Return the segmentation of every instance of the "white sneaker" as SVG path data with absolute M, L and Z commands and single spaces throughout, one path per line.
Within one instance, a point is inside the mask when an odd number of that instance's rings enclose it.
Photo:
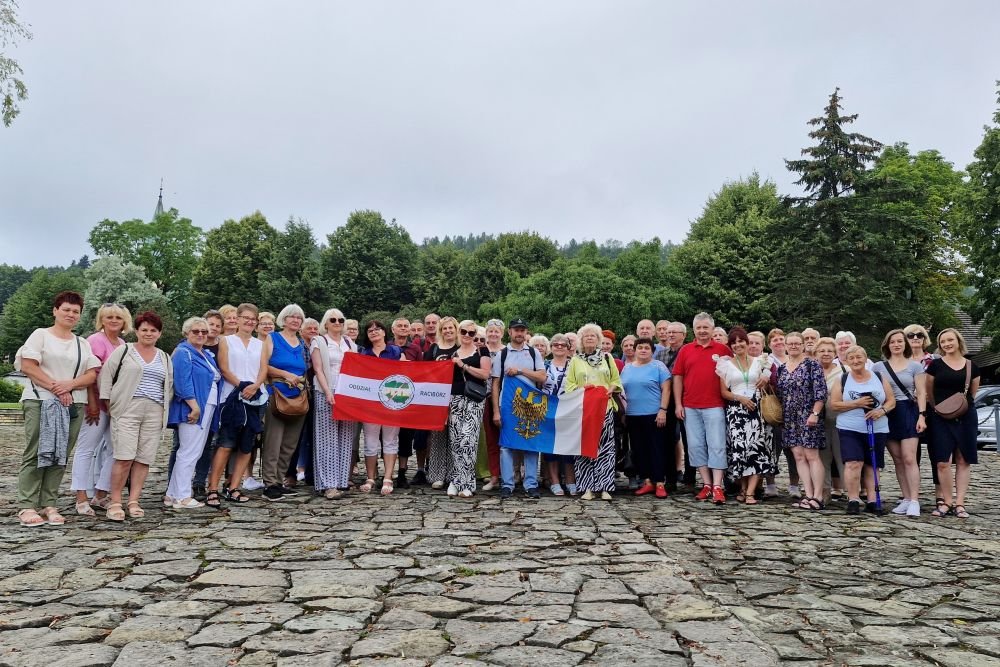
M 193 509 L 203 507 L 203 503 L 200 502 L 189 497 L 181 500 L 175 500 L 172 506 L 172 509 Z
M 574 483 L 567 483 L 566 488 L 567 493 L 571 496 L 575 496 L 577 493 L 577 485 Z
M 919 500 L 911 500 L 908 507 L 906 511 L 906 516 L 911 517 L 919 517 L 921 513 Z
M 490 491 L 494 490 L 497 486 L 493 481 L 487 481 L 487 482 L 483 484 L 482 489 L 484 491 Z
M 778 497 L 778 491 L 776 485 L 772 484 L 765 485 L 764 496 L 769 498 Z
M 893 514 L 902 515 L 908 513 L 909 506 L 911 501 L 905 499 L 901 499 L 898 504 L 892 511 Z M 919 511 L 919 504 L 918 506 L 918 513 Z
M 458 495 L 462 498 L 470 498 L 474 495 L 472 491 L 467 489 L 463 489 Z
M 431 488 L 437 490 L 444 488 L 444 482 L 442 481 L 436 481 L 431 484 Z
M 605 501 L 610 501 L 614 498 L 613 497 L 610 493 L 606 491 L 602 491 L 601 495 L 601 499 Z
M 296 480 L 299 482 L 303 482 L 305 479 L 305 471 L 303 470 L 298 470 L 296 473 Z
M 791 498 L 800 499 L 802 496 L 798 485 L 791 485 L 791 483 L 788 487 L 788 494 Z
M 581 500 L 590 501 L 594 499 L 594 495 L 592 491 L 590 490 L 586 490 L 581 497 Z
M 265 487 L 264 483 L 257 480 L 252 476 L 247 478 L 243 481 L 242 485 L 245 490 L 251 491 L 263 489 Z
M 447 494 L 450 498 L 458 495 L 458 489 L 454 483 L 450 483 L 447 490 Z
M 556 483 L 551 485 L 549 489 L 553 496 L 564 496 L 565 493 L 560 484 Z

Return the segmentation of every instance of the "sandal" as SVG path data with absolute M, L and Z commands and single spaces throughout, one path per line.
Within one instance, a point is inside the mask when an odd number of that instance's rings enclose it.
M 76 511 L 78 515 L 87 516 L 96 516 L 96 513 L 92 507 L 89 501 L 84 501 L 80 502 L 76 502 L 75 507 Z
M 46 507 L 39 513 L 41 517 L 47 520 L 47 524 L 55 526 L 61 526 L 65 524 L 65 518 L 58 511 L 56 507 Z
M 936 509 L 931 512 L 932 516 L 940 518 L 945 517 L 952 513 L 952 507 L 946 503 L 943 498 L 936 498 Z
M 390 477 L 386 476 L 384 479 L 383 484 L 381 490 L 381 495 L 386 496 L 392 494 L 394 490 L 393 482 Z
M 249 502 L 251 498 L 243 493 L 238 489 L 225 489 L 223 493 L 226 500 L 230 502 L 241 503 Z M 208 499 L 206 499 L 206 505 L 207 503 Z
M 817 498 L 806 498 L 804 501 L 806 508 L 812 511 L 820 511 L 825 509 L 825 505 L 822 501 Z
M 747 497 L 745 493 L 741 492 L 735 496 L 736 502 L 740 503 L 744 503 L 747 501 Z
M 107 518 L 112 521 L 121 522 L 125 520 L 125 514 L 121 503 L 110 503 L 107 508 L 106 513 Z
M 91 505 L 98 508 L 107 510 L 111 503 L 110 496 L 106 495 L 98 499 L 96 495 L 90 502 Z
M 138 500 L 134 500 L 127 503 L 128 516 L 131 518 L 135 518 L 137 519 L 145 517 L 145 512 L 140 506 Z
M 376 480 L 372 479 L 367 479 L 366 482 L 359 487 L 359 491 L 366 493 L 370 493 L 372 489 L 376 484 Z
M 45 519 L 33 508 L 25 508 L 16 513 L 22 527 L 38 527 L 47 523 Z
M 759 501 L 753 496 L 747 496 L 744 501 L 743 501 L 745 505 L 755 505 L 759 504 Z
M 204 501 L 205 505 L 210 507 L 217 508 L 221 507 L 221 499 L 219 494 L 216 490 L 208 493 Z
M 955 505 L 952 511 L 956 517 L 962 519 L 966 519 L 970 517 L 970 515 L 967 511 L 964 505 Z

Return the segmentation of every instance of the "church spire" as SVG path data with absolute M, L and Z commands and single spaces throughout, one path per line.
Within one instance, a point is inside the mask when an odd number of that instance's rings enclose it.
M 163 180 L 161 177 L 161 182 L 160 186 L 159 195 L 156 207 L 154 213 L 154 220 L 160 215 L 164 214 L 163 197 Z

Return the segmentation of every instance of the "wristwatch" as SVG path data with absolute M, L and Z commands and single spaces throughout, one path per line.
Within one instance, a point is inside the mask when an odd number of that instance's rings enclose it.
M 811 414 L 816 417 L 818 418 L 819 417 L 821 413 L 816 411 L 812 411 Z

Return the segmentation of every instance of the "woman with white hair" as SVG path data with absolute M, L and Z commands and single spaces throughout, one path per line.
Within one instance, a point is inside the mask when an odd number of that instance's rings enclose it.
M 114 459 L 112 444 L 110 440 L 110 422 L 107 410 L 99 400 L 98 380 L 87 389 L 87 405 L 74 454 L 70 489 L 76 493 L 76 512 L 81 515 L 94 516 L 95 512 L 91 505 L 106 509 L 109 502 L 108 496 Z M 116 348 L 124 344 L 121 336 L 131 333 L 133 326 L 132 316 L 126 306 L 116 303 L 105 303 L 97 310 L 94 327 L 96 332 L 86 338 L 93 352 L 103 366 Z M 90 489 L 94 490 L 93 503 L 87 498 Z
M 604 387 L 612 394 L 621 394 L 623 388 L 617 367 L 599 345 L 603 332 L 597 324 L 585 324 L 577 333 L 579 348 L 575 356 L 570 360 L 565 381 L 566 392 L 571 392 L 590 386 Z M 614 417 L 617 407 L 613 396 L 609 396 L 601 433 L 597 456 L 594 460 L 583 456 L 576 457 L 575 467 L 578 489 L 583 491 L 582 500 L 593 500 L 595 493 L 600 493 L 603 500 L 611 500 L 615 484 L 615 434 Z
M 485 404 L 486 382 L 492 368 L 491 357 L 487 354 L 483 355 L 474 341 L 477 332 L 475 321 L 464 320 L 458 324 L 459 346 L 451 357 L 454 367 L 447 431 L 449 448 L 451 456 L 451 481 L 447 492 L 449 496 L 472 497 L 476 487 L 475 465 L 477 449 Z M 466 389 L 471 382 L 482 387 L 482 398 L 475 398 L 467 394 Z
M 848 374 L 849 370 L 846 360 L 847 350 L 851 347 L 857 345 L 857 337 L 850 331 L 838 331 L 834 338 L 837 349 L 837 358 L 835 362 L 840 365 L 844 374 Z M 866 370 L 871 370 L 874 364 L 868 357 L 865 366 Z
M 264 344 L 262 356 L 267 364 L 272 393 L 269 399 L 261 455 L 263 481 L 265 485 L 264 498 L 271 501 L 280 500 L 283 496 L 298 494 L 292 489 L 283 485 L 285 474 L 298 444 L 300 433 L 307 414 L 289 415 L 278 412 L 276 394 L 280 393 L 286 399 L 297 400 L 302 393 L 307 391 L 305 378 L 307 366 L 305 345 L 299 335 L 305 317 L 301 307 L 296 304 L 289 304 L 281 310 L 275 322 L 279 330 L 270 334 Z
M 173 398 L 169 407 L 168 426 L 177 430 L 179 441 L 179 446 L 163 505 L 176 509 L 193 509 L 204 505 L 192 497 L 192 478 L 195 466 L 203 452 L 210 432 L 216 431 L 219 423 L 217 408 L 222 377 L 213 354 L 203 348 L 209 332 L 208 322 L 203 317 L 190 317 L 182 324 L 182 332 L 186 338 L 175 349 L 172 355 L 173 377 Z
M 483 491 L 489 491 L 498 487 L 500 483 L 500 462 L 499 429 L 493 420 L 493 409 L 491 400 L 486 400 L 484 410 L 483 427 L 489 472 L 489 479 L 483 486 Z M 484 332 L 486 344 L 491 360 L 499 355 L 504 346 L 502 341 L 505 331 L 505 323 L 499 319 L 489 319 L 487 323 Z M 492 377 L 488 381 L 488 387 L 492 387 Z
M 549 480 L 549 490 L 554 496 L 576 495 L 577 488 L 575 471 L 574 467 L 575 457 L 571 455 L 543 454 L 543 460 Z M 565 379 L 569 363 L 568 343 L 564 334 L 558 333 L 552 336 L 550 343 L 553 358 L 546 363 L 547 378 L 542 388 L 547 395 L 560 396 L 565 392 Z M 561 471 L 566 483 L 565 492 L 562 486 Z
M 534 334 L 529 340 L 529 345 L 537 350 L 544 361 L 550 355 L 550 348 L 549 339 L 545 336 L 541 334 Z
M 333 419 L 332 412 L 335 401 L 334 393 L 345 353 L 357 352 L 357 347 L 344 333 L 345 317 L 340 309 L 332 308 L 325 312 L 322 318 L 324 333 L 313 338 L 310 352 L 314 371 L 314 458 L 313 463 L 314 489 L 328 499 L 338 499 L 343 497 L 343 490 L 347 488 L 352 464 L 352 452 L 356 422 Z

